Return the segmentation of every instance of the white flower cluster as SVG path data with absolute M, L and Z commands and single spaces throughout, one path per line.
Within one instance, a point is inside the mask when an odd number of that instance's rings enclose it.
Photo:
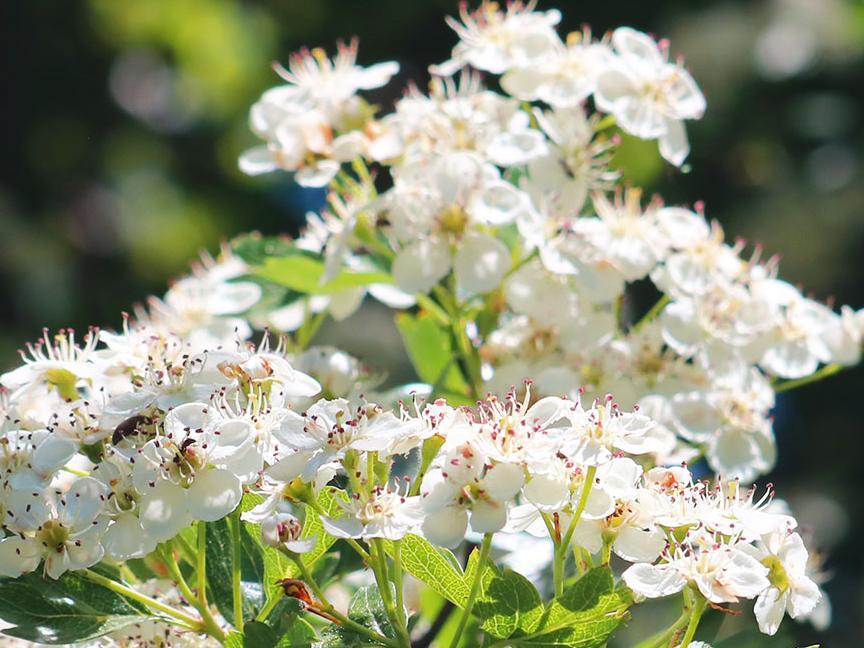
M 727 244 L 720 226 L 698 209 L 665 206 L 657 198 L 645 204 L 638 189 L 621 187 L 611 158 L 617 139 L 611 125 L 642 139 L 658 139 L 662 156 L 679 166 L 689 151 L 682 121 L 701 117 L 705 99 L 680 61 L 669 61 L 668 44 L 626 27 L 596 41 L 588 31 L 558 37 L 558 11 L 534 11 L 534 4 L 483 2 L 475 12 L 462 11 L 461 21 L 448 20 L 460 39 L 449 61 L 434 67 L 428 95 L 412 87 L 391 112 L 377 119 L 371 112 L 341 128 L 335 116 L 328 123 L 336 139 L 359 143 L 350 153 L 358 178 L 338 169 L 346 157 L 315 153 L 315 165 L 328 164 L 328 178 L 334 178 L 330 209 L 313 219 L 302 246 L 324 256 L 330 278 L 340 271 L 386 267 L 395 283 L 348 289 L 290 307 L 278 323 L 297 327 L 304 308 L 346 318 L 367 292 L 394 308 L 404 308 L 447 287 L 467 308 L 490 310 L 495 325 L 482 331 L 469 327 L 472 343 L 482 349 L 484 389 L 499 393 L 530 376 L 542 395 L 614 393 L 624 408 L 639 404 L 663 425 L 667 441 L 657 454 L 659 464 L 705 456 L 715 472 L 749 481 L 771 469 L 776 458 L 771 413 L 776 382 L 811 377 L 820 367 L 849 366 L 860 361 L 864 314 L 845 307 L 838 313 L 778 278 L 776 259 L 761 260 L 760 249 L 746 255 L 744 243 Z M 268 91 L 251 112 L 255 132 L 294 128 L 294 117 L 327 107 L 330 115 L 356 114 L 357 91 L 384 83 L 397 69 L 391 62 L 365 69 L 355 66 L 353 46 L 330 63 L 320 52 L 299 54 L 283 87 Z M 257 127 L 261 110 L 278 102 L 277 126 Z M 640 314 L 633 295 L 656 293 L 656 308 Z M 486 87 L 473 69 L 500 76 L 501 93 Z M 267 135 L 269 152 L 281 151 L 282 140 Z M 374 164 L 375 182 L 365 168 Z
M 203 266 L 118 333 L 90 331 L 80 343 L 71 331 L 45 337 L 25 355 L 25 365 L 0 377 L 6 387 L 0 501 L 7 536 L 0 541 L 0 574 L 14 577 L 42 567 L 50 578 L 95 564 L 105 557 L 120 561 L 145 556 L 196 520 L 217 521 L 237 508 L 245 488 L 267 497 L 244 518 L 261 524 L 263 542 L 298 554 L 312 549 L 316 539 L 304 538 L 287 496 L 301 485 L 316 491 L 342 478 L 350 497 L 342 503 L 343 515 L 322 518 L 326 532 L 340 538 L 397 540 L 413 532 L 440 546 L 455 547 L 470 529 L 476 533 L 525 532 L 580 546 L 593 555 L 607 548 L 634 565 L 624 573 L 626 583 L 642 596 L 664 596 L 692 583 L 713 603 L 758 597 L 757 612 L 763 630 L 774 633 L 786 609 L 793 618 L 810 614 L 821 596 L 817 585 L 804 573 L 808 557 L 790 516 L 766 511 L 770 496 L 755 502 L 753 490 L 742 493 L 736 480 L 713 487 L 694 481 L 687 468 L 650 467 L 668 444 L 664 428 L 640 411 L 626 412 L 608 396 L 583 407 L 579 399 L 552 397 L 518 400 L 514 389 L 502 400 L 490 396 L 473 408 L 449 406 L 443 399 L 390 409 L 357 396 L 360 373 L 349 370 L 340 381 L 348 398 L 312 399 L 322 390 L 318 380 L 293 368 L 284 348 L 243 343 L 237 313 L 251 302 L 253 284 L 225 282 L 243 268 L 239 260 L 230 256 Z M 297 356 L 331 372 L 339 352 L 320 348 Z M 418 481 L 396 476 L 394 466 L 423 456 Z M 229 339 L 218 339 L 229 321 L 235 328 Z M 187 330 L 186 335 L 172 333 L 170 325 Z
M 679 166 L 690 151 L 682 121 L 702 117 L 705 99 L 680 62 L 670 62 L 667 45 L 626 27 L 596 41 L 588 31 L 558 37 L 558 11 L 535 12 L 534 5 L 485 3 L 450 23 L 460 38 L 450 60 L 434 68 L 428 95 L 413 88 L 381 119 L 357 92 L 381 87 L 399 70 L 395 62 L 360 68 L 354 41 L 330 60 L 319 50 L 300 53 L 278 72 L 286 84 L 267 92 L 252 109 L 252 129 L 267 143 L 242 155 L 240 167 L 251 174 L 284 168 L 305 186 L 330 186 L 329 206 L 279 260 L 320 271 L 318 285 L 293 275 L 280 302 L 267 298 L 265 272 L 224 249 L 218 261 L 207 257 L 163 296 L 126 318 L 121 332 L 49 333 L 23 353 L 24 365 L 0 376 L 2 424 L 0 431 L 0 576 L 16 577 L 39 569 L 52 578 L 99 563 L 146 557 L 196 521 L 215 522 L 236 511 L 245 492 L 264 497 L 242 519 L 260 525 L 261 541 L 295 559 L 317 546 L 304 532 L 300 509 L 320 514 L 324 533 L 346 542 L 387 572 L 383 544 L 416 533 L 439 547 L 456 547 L 469 534 L 517 534 L 551 539 L 556 595 L 563 589 L 563 569 L 572 548 L 591 564 L 608 564 L 613 553 L 629 564 L 622 579 L 640 598 L 684 593 L 685 601 L 720 606 L 754 598 L 759 627 L 773 635 L 783 617 L 811 618 L 826 606 L 794 518 L 746 484 L 772 469 L 775 451 L 771 414 L 776 392 L 860 361 L 864 314 L 845 307 L 838 313 L 777 278 L 777 262 L 725 242 L 723 231 L 697 208 L 667 207 L 619 184 L 612 157 L 619 135 L 611 129 L 658 142 L 661 156 Z M 424 357 L 451 348 L 437 380 L 376 395 L 376 380 L 345 352 L 307 344 L 326 314 L 341 320 L 356 310 L 367 293 L 396 309 L 419 308 L 434 330 L 423 329 Z M 713 484 L 696 480 L 686 466 L 702 458 L 722 477 Z M 269 325 L 298 334 L 252 344 L 253 330 Z M 212 638 L 225 634 L 209 617 L 204 588 L 195 607 Z M 318 493 L 336 485 L 338 511 L 318 509 Z M 475 69 L 497 76 L 502 93 L 485 87 Z M 346 621 L 318 594 L 324 619 Z M 640 310 L 635 296 L 651 293 L 656 303 Z M 136 626 L 143 636 L 163 630 Z

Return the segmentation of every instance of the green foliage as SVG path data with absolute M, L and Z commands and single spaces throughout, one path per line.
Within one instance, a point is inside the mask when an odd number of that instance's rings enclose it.
M 460 607 L 464 607 L 470 591 L 470 586 L 459 568 L 455 557 L 449 550 L 436 548 L 423 538 L 419 536 L 408 534 L 401 541 L 401 556 L 403 569 L 431 588 L 436 592 Z M 388 545 L 388 551 L 392 550 L 392 545 Z
M 327 295 L 349 289 L 367 286 L 376 283 L 392 283 L 392 277 L 386 272 L 356 272 L 342 270 L 329 280 L 325 278 L 325 266 L 322 261 L 303 254 L 293 254 L 289 256 L 275 257 L 267 257 L 262 264 L 255 269 L 255 275 L 304 294 Z
M 483 621 L 481 628 L 495 637 L 506 638 L 518 630 L 526 634 L 532 633 L 538 626 L 544 613 L 544 608 L 539 592 L 523 575 L 506 568 L 501 574 L 495 573 L 488 569 L 481 584 L 481 589 L 472 613 Z
M 600 567 L 590 571 L 578 580 L 561 595 L 550 602 L 532 632 L 520 638 L 510 638 L 514 645 L 538 648 L 566 647 L 573 648 L 590 648 L 604 646 L 610 635 L 627 615 L 627 609 L 632 603 L 631 593 L 625 588 L 616 588 L 611 570 L 607 567 Z
M 78 574 L 69 572 L 57 580 L 45 578 L 37 573 L 31 573 L 16 579 L 0 579 L 0 618 L 13 626 L 3 630 L 4 634 L 43 644 L 63 644 L 90 640 L 148 618 L 148 611 L 143 606 Z
M 456 354 L 451 342 L 451 336 L 431 314 L 421 313 L 417 316 L 406 313 L 401 313 L 396 316 L 396 324 L 417 375 L 423 381 L 435 386 L 448 395 L 448 400 L 456 401 L 450 398 L 450 394 L 465 396 L 469 391 L 469 387 L 458 367 L 452 360 Z

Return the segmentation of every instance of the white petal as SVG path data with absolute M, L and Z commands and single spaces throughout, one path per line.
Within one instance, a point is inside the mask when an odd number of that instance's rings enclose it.
M 160 481 L 155 487 L 147 490 L 140 501 L 141 509 L 139 516 L 144 529 L 158 543 L 172 538 L 192 520 L 186 504 L 186 493 L 181 487 L 166 481 Z
M 487 471 L 480 483 L 481 488 L 493 499 L 499 502 L 504 502 L 513 498 L 521 489 L 524 482 L 524 469 L 520 466 L 514 464 L 498 463 Z
M 505 504 L 493 501 L 485 500 L 478 500 L 473 503 L 471 513 L 471 526 L 472 530 L 478 533 L 487 533 L 499 531 L 505 526 L 507 519 L 507 509 Z
M 240 170 L 247 175 L 258 175 L 274 171 L 278 168 L 273 155 L 267 146 L 257 146 L 244 152 L 240 157 L 238 163 Z
M 594 554 L 599 553 L 603 546 L 603 539 L 602 535 L 603 525 L 599 520 L 594 520 L 580 519 L 574 531 L 572 540 L 573 544 L 588 550 L 589 553 Z
M 53 434 L 40 443 L 33 453 L 30 463 L 33 470 L 43 476 L 50 476 L 69 461 L 77 451 L 77 446 L 73 440 Z
M 421 240 L 404 248 L 397 254 L 392 266 L 392 272 L 396 285 L 403 290 L 411 294 L 428 292 L 435 284 L 448 274 L 451 262 L 449 249 L 446 241 L 430 240 Z
M 771 587 L 762 593 L 757 599 L 754 606 L 754 612 L 761 632 L 768 635 L 774 635 L 777 631 L 785 613 L 786 605 L 786 594 L 781 595 L 777 588 Z
M 63 497 L 66 505 L 61 507 L 60 514 L 61 520 L 74 531 L 81 531 L 90 526 L 102 508 L 102 500 L 104 488 L 100 481 L 90 477 L 85 477 L 75 480 L 70 489 Z
M 568 481 L 563 477 L 559 478 L 553 475 L 535 474 L 525 486 L 524 491 L 525 498 L 542 510 L 549 512 L 560 511 L 569 500 L 570 493 Z
M 471 294 L 488 292 L 498 287 L 510 266 L 510 254 L 503 242 L 498 239 L 486 234 L 471 232 L 465 236 L 459 245 L 453 263 L 459 288 Z
M 107 531 L 102 542 L 105 550 L 112 559 L 120 561 L 143 557 L 155 548 L 156 542 L 145 532 L 136 516 L 131 514 L 124 514 L 117 518 Z
M 788 609 L 790 617 L 796 618 L 810 614 L 816 607 L 822 597 L 819 587 L 810 578 L 804 577 L 794 580 L 789 596 L 789 602 Z
M 334 518 L 322 517 L 321 522 L 326 532 L 338 538 L 359 538 L 363 533 L 363 525 L 358 519 L 348 516 L 340 518 Z
M 12 578 L 16 578 L 24 574 L 35 570 L 42 558 L 39 542 L 33 538 L 24 539 L 12 536 L 0 540 L 0 575 Z
M 465 537 L 468 521 L 468 516 L 465 510 L 457 507 L 450 507 L 431 513 L 427 514 L 422 524 L 422 532 L 428 541 L 436 545 L 449 548 L 454 548 L 460 544 Z
M 667 565 L 656 566 L 645 563 L 638 563 L 625 570 L 622 577 L 627 586 L 636 593 L 648 598 L 656 598 L 670 595 L 681 591 L 686 584 L 687 580 L 673 568 Z
M 220 469 L 210 469 L 197 474 L 193 483 L 187 493 L 188 510 L 195 520 L 216 521 L 224 517 L 236 508 L 242 496 L 242 487 L 238 478 L 228 470 Z
M 662 532 L 657 529 L 651 530 L 646 530 L 632 526 L 628 526 L 621 530 L 614 542 L 613 549 L 617 555 L 626 560 L 633 562 L 653 562 L 660 555 L 666 544 L 666 540 Z
M 688 156 L 690 148 L 685 128 L 681 120 L 666 119 L 666 132 L 659 139 L 659 149 L 662 157 L 675 166 L 680 166 Z
M 68 554 L 68 568 L 74 570 L 90 567 L 100 561 L 104 555 L 104 549 L 101 541 L 105 531 L 106 522 L 101 524 L 92 525 L 89 530 L 75 537 L 75 541 L 68 541 L 66 544 L 66 551 Z

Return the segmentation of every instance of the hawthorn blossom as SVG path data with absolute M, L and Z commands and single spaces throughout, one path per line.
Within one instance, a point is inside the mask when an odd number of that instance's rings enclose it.
M 679 167 L 689 154 L 689 145 L 683 123 L 684 119 L 701 119 L 706 106 L 704 97 L 689 73 L 679 64 L 668 62 L 668 46 L 659 45 L 648 35 L 626 27 L 620 27 L 613 32 L 612 41 L 614 52 L 597 75 L 594 99 L 598 108 L 615 116 L 618 124 L 624 131 L 644 139 L 658 139 L 662 157 Z
M 785 613 L 794 618 L 812 613 L 822 596 L 818 586 L 807 574 L 808 554 L 800 535 L 796 533 L 776 532 L 764 536 L 764 541 L 754 553 L 768 569 L 768 578 L 770 585 L 757 598 L 754 610 L 760 629 L 765 634 L 774 635 L 777 631 Z

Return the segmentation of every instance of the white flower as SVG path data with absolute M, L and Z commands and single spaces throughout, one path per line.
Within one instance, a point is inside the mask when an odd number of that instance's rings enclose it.
M 758 364 L 773 375 L 791 379 L 803 377 L 814 373 L 820 364 L 831 361 L 832 353 L 826 341 L 825 331 L 834 324 L 834 314 L 826 307 L 801 295 L 797 289 L 783 281 L 768 279 L 754 283 L 753 294 L 772 306 L 779 314 L 775 317 L 776 325 L 769 333 L 765 343 L 768 347 Z
M 712 544 L 710 540 L 702 542 L 700 546 L 677 550 L 658 564 L 637 563 L 625 570 L 621 577 L 636 594 L 649 598 L 665 597 L 680 592 L 688 583 L 692 583 L 709 602 L 717 604 L 737 602 L 741 598 L 752 599 L 759 595 L 769 584 L 767 576 L 770 571 L 758 561 L 737 547 L 722 543 Z
M 298 554 L 307 552 L 313 549 L 316 543 L 316 536 L 302 538 L 302 525 L 298 519 L 290 513 L 276 512 L 266 517 L 260 522 L 261 528 L 261 538 L 264 545 Z
M 594 92 L 596 76 L 609 54 L 605 46 L 591 42 L 590 31 L 569 33 L 566 46 L 556 40 L 548 54 L 531 66 L 510 68 L 501 79 L 501 85 L 507 93 L 519 99 L 530 101 L 539 100 L 554 107 L 570 107 L 578 105 L 583 102 Z
M 554 29 L 561 17 L 559 11 L 533 12 L 536 1 L 508 3 L 506 13 L 500 10 L 497 3 L 484 0 L 476 12 L 470 13 L 464 4 L 460 11 L 461 24 L 453 18 L 447 17 L 447 24 L 456 32 L 460 39 L 453 51 L 451 59 L 431 69 L 434 74 L 449 75 L 466 65 L 495 74 L 500 74 L 514 67 L 529 68 L 553 54 L 560 45 L 560 41 Z
M 102 541 L 106 554 L 115 560 L 121 561 L 143 557 L 155 549 L 158 542 L 144 528 L 139 517 L 141 495 L 134 486 L 132 478 L 132 465 L 126 457 L 118 452 L 110 452 L 94 469 L 91 474 L 103 484 L 106 495 L 103 515 L 112 520 Z
M 160 542 L 171 538 L 193 520 L 215 521 L 227 515 L 237 506 L 242 495 L 242 483 L 237 473 L 244 474 L 243 462 L 246 458 L 236 448 L 248 439 L 241 428 L 239 438 L 224 427 L 217 429 L 218 422 L 214 421 L 215 411 L 206 404 L 193 402 L 182 405 L 170 411 L 163 422 L 164 433 L 148 441 L 134 454 L 133 483 L 141 494 L 139 519 L 146 532 Z
M 743 366 L 725 376 L 716 378 L 709 392 L 680 392 L 671 399 L 672 411 L 677 431 L 686 439 L 704 446 L 709 465 L 717 472 L 729 478 L 739 477 L 746 482 L 770 470 L 775 461 L 776 449 L 772 426 L 768 413 L 774 404 L 774 393 L 765 377 L 754 368 L 748 369 Z
M 322 523 L 327 532 L 338 538 L 382 538 L 390 540 L 398 540 L 408 533 L 416 532 L 423 518 L 423 512 L 419 504 L 419 497 L 407 497 L 396 492 L 377 487 L 371 494 L 358 493 L 348 502 L 337 502 L 346 513 L 338 518 L 322 517 Z
M 19 398 L 25 391 L 46 387 L 55 389 L 63 399 L 78 398 L 78 380 L 89 378 L 94 374 L 94 367 L 88 362 L 99 340 L 98 330 L 91 330 L 83 337 L 83 345 L 77 343 L 74 330 L 61 330 L 51 338 L 45 328 L 42 338 L 34 344 L 27 344 L 27 353 L 21 353 L 24 364 L 16 369 L 0 375 L 0 384 L 11 390 L 13 400 Z
M 358 41 L 356 38 L 347 43 L 339 42 L 336 56 L 331 61 L 320 48 L 302 51 L 290 57 L 288 68 L 277 65 L 275 70 L 287 85 L 282 88 L 284 102 L 304 106 L 311 106 L 325 111 L 330 119 L 336 119 L 344 112 L 346 105 L 358 91 L 375 89 L 387 84 L 399 70 L 399 64 L 393 61 L 380 63 L 366 68 L 356 65 Z
M 764 554 L 760 561 L 769 569 L 768 578 L 770 585 L 758 596 L 754 610 L 760 629 L 764 634 L 775 635 L 786 612 L 793 619 L 811 613 L 819 602 L 821 595 L 818 585 L 809 578 L 806 573 L 808 554 L 800 535 L 796 533 L 775 532 L 765 536 L 762 550 Z
M 365 403 L 355 408 L 345 399 L 326 400 L 322 399 L 313 405 L 302 415 L 287 411 L 281 425 L 272 432 L 278 446 L 274 452 L 271 465 L 266 471 L 267 476 L 277 481 L 288 482 L 298 477 L 305 482 L 322 486 L 334 476 L 348 452 L 386 451 L 398 447 L 403 438 L 414 438 L 417 425 L 410 421 L 405 421 L 373 404 Z
M 629 458 L 618 458 L 598 469 L 598 488 L 605 490 L 611 497 L 615 510 L 603 517 L 593 519 L 583 514 L 574 531 L 573 542 L 593 553 L 599 552 L 605 542 L 611 544 L 612 551 L 622 558 L 632 562 L 654 562 L 668 543 L 663 530 L 657 526 L 650 511 L 640 505 L 636 486 L 643 470 Z
M 87 568 L 100 561 L 104 552 L 101 542 L 107 524 L 97 519 L 102 509 L 104 498 L 103 486 L 95 479 L 84 477 L 75 481 L 66 493 L 51 493 L 44 502 L 37 498 L 27 508 L 14 512 L 18 518 L 29 518 L 27 525 L 35 529 L 32 534 L 27 534 L 22 537 L 10 536 L 0 541 L 0 574 L 11 577 L 16 577 L 34 570 L 44 558 L 44 572 L 51 578 L 56 579 L 67 571 Z
M 577 403 L 570 407 L 566 412 L 570 425 L 565 434 L 561 450 L 563 454 L 582 464 L 598 465 L 610 461 L 616 451 L 638 455 L 657 451 L 662 447 L 663 439 L 654 433 L 654 423 L 648 418 L 637 413 L 630 413 L 622 411 L 609 394 L 602 402 L 598 400 L 587 410 Z
M 612 41 L 616 55 L 609 57 L 597 77 L 594 98 L 598 108 L 615 116 L 620 127 L 625 131 L 643 139 L 659 139 L 661 155 L 674 165 L 680 166 L 689 154 L 689 145 L 682 120 L 702 118 L 705 108 L 705 99 L 689 73 L 679 64 L 667 62 L 668 52 L 662 51 L 649 36 L 627 27 L 620 27 L 613 32 Z

